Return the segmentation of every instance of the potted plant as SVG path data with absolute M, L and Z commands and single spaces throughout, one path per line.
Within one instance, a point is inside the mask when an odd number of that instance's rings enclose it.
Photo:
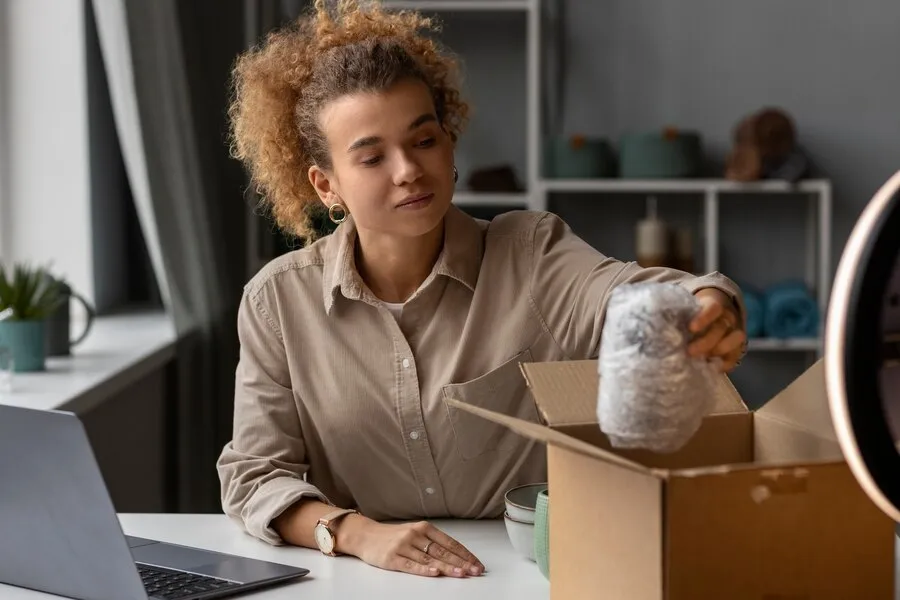
M 44 267 L 31 267 L 24 264 L 17 264 L 10 270 L 0 264 L 0 312 L 6 316 L 0 323 L 0 346 L 8 348 L 12 355 L 14 363 L 13 369 L 18 372 L 40 371 L 45 369 L 45 321 L 57 308 L 65 300 L 58 283 Z

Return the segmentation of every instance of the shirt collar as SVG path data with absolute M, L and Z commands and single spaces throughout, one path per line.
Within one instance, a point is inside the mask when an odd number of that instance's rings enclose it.
M 361 283 L 356 272 L 354 253 L 357 232 L 353 219 L 349 217 L 346 221 L 340 224 L 330 235 L 326 245 L 323 270 L 323 297 L 326 313 L 330 314 L 338 289 L 345 297 L 358 299 L 361 292 Z
M 444 245 L 433 270 L 434 275 L 443 275 L 456 280 L 474 292 L 484 252 L 484 231 L 479 222 L 452 204 L 444 218 Z M 323 299 L 326 312 L 330 314 L 338 290 L 348 299 L 360 300 L 362 292 L 362 281 L 355 267 L 354 249 L 358 235 L 353 219 L 349 218 L 330 235 L 326 245 L 323 272 Z
M 435 273 L 455 279 L 474 292 L 481 266 L 484 250 L 484 230 L 478 221 L 452 204 L 444 219 L 444 247 L 435 266 Z

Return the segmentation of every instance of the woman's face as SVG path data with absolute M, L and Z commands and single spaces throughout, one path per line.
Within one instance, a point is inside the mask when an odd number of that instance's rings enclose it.
M 427 86 L 418 80 L 404 80 L 383 91 L 352 94 L 336 99 L 325 106 L 319 115 L 320 125 L 329 145 L 333 168 L 326 172 L 315 166 L 310 169 L 309 177 L 326 207 L 338 201 L 348 209 L 359 229 L 396 236 L 420 236 L 438 227 L 451 203 L 453 191 L 453 142 L 441 127 Z

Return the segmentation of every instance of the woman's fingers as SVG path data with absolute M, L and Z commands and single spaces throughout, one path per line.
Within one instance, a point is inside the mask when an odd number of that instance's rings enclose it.
M 484 565 L 466 548 L 460 543 L 429 523 L 425 522 L 420 531 L 429 539 L 436 543 L 429 549 L 429 554 L 462 569 L 471 575 L 481 575 L 484 571 Z
M 690 330 L 694 333 L 701 332 L 709 327 L 724 313 L 724 307 L 712 297 L 703 295 L 695 295 L 696 299 L 700 307 L 700 309 L 690 324 Z
M 400 554 L 396 554 L 393 561 L 388 567 L 392 570 L 399 571 L 415 575 L 430 577 L 435 577 L 441 575 L 440 570 L 433 565 L 423 564 L 409 557 L 401 556 Z
M 465 577 L 469 574 L 460 567 L 439 558 L 435 557 L 435 543 L 431 542 L 429 546 L 429 540 L 424 538 L 398 551 L 399 555 L 404 558 L 408 558 L 413 560 L 420 564 L 436 570 L 443 575 L 453 577 Z M 424 553 L 424 548 L 428 548 L 428 553 Z
M 745 337 L 745 332 L 736 330 L 723 337 L 713 349 L 711 353 L 714 356 L 719 356 L 724 358 L 728 357 L 736 352 L 741 353 Z
M 721 358 L 721 371 L 728 372 L 735 368 L 744 351 L 744 344 L 746 337 L 744 331 L 733 331 L 719 341 L 710 355 Z
M 709 356 L 714 348 L 719 344 L 728 332 L 728 326 L 723 320 L 718 320 L 711 325 L 704 333 L 692 341 L 688 346 L 688 353 L 692 356 L 698 357 L 701 356 Z
M 692 356 L 697 357 L 704 356 L 708 358 L 718 358 L 722 360 L 721 369 L 726 372 L 732 370 L 737 364 L 743 354 L 746 335 L 744 331 L 735 328 L 726 319 L 724 315 L 713 323 L 707 330 L 688 345 L 688 353 Z
M 438 543 L 430 539 L 429 552 L 429 556 L 434 557 L 438 560 L 450 566 L 456 576 L 477 575 L 471 569 L 472 565 L 461 557 L 452 553 Z

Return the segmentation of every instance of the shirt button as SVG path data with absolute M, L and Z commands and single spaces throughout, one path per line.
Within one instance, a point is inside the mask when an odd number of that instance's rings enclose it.
M 418 431 L 412 431 L 411 433 L 410 431 L 409 437 L 414 440 L 416 440 L 419 438 L 419 434 Z
M 434 494 L 435 490 L 433 488 L 429 487 L 425 489 L 425 492 L 430 495 L 433 494 Z
M 405 368 L 409 368 L 410 364 L 410 362 L 408 358 L 404 358 L 402 362 L 402 366 Z

